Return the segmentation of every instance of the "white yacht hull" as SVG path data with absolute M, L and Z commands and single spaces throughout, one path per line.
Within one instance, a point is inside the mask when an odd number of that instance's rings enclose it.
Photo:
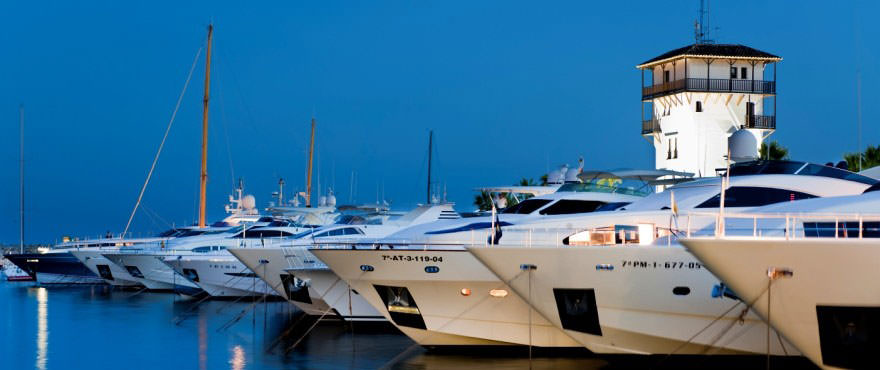
M 339 316 L 346 320 L 359 321 L 373 321 L 382 317 L 359 295 L 353 294 L 351 298 L 351 310 L 348 309 L 349 305 L 348 296 L 349 285 L 330 271 L 320 272 L 322 264 L 303 247 L 283 248 L 231 248 L 230 252 L 264 281 L 278 294 L 307 314 L 318 316 Z M 332 297 L 329 303 L 325 298 Z
M 420 345 L 530 345 L 544 347 L 581 347 L 579 343 L 554 326 L 539 313 L 535 311 L 503 282 L 464 249 L 450 250 L 375 250 L 311 249 L 313 253 L 362 295 L 377 310 L 390 319 L 400 329 Z M 383 287 L 405 288 L 417 307 L 420 318 L 415 324 L 406 320 L 395 320 L 380 292 Z M 493 297 L 488 293 L 493 290 L 505 290 L 508 294 L 504 297 Z M 463 289 L 468 289 L 470 294 L 463 294 Z
M 693 253 L 727 283 L 743 300 L 754 301 L 754 308 L 817 365 L 824 368 L 856 368 L 876 366 L 877 325 L 880 318 L 880 295 L 877 290 L 876 281 L 880 280 L 880 270 L 877 263 L 880 256 L 877 239 L 831 238 L 793 240 L 771 240 L 693 239 L 682 241 Z M 768 292 L 768 272 L 771 268 L 791 270 L 793 275 L 773 280 Z M 873 346 L 865 341 L 873 341 Z
M 102 278 L 107 283 L 114 286 L 136 286 L 140 285 L 126 270 L 103 256 L 103 253 L 118 251 L 118 249 L 86 248 L 76 250 L 70 252 L 91 271 Z
M 213 297 L 240 297 L 249 296 L 278 295 L 267 284 L 233 256 L 228 255 L 204 256 L 185 256 L 180 259 L 172 258 L 165 259 L 165 263 L 174 269 L 179 276 L 183 276 Z
M 718 280 L 681 246 L 630 246 L 526 248 L 493 246 L 468 248 L 471 252 L 522 296 L 531 295 L 531 305 L 553 323 L 590 350 L 597 353 L 660 354 L 767 354 L 767 327 L 753 312 L 743 312 L 744 306 L 731 298 L 712 298 L 711 291 Z M 795 347 L 773 334 L 769 351 L 774 355 L 797 355 Z
M 124 267 L 140 283 L 149 289 L 154 290 L 180 290 L 186 294 L 194 294 L 201 289 L 196 285 L 176 273 L 162 261 L 165 255 L 139 254 L 105 254 L 105 257 Z

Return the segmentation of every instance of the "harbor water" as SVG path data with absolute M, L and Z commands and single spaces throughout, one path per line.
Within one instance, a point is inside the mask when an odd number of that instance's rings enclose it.
M 723 358 L 666 359 L 662 356 L 630 358 L 599 357 L 580 350 L 546 353 L 537 350 L 529 360 L 527 348 L 498 350 L 480 349 L 451 349 L 428 351 L 418 346 L 390 326 L 360 323 L 352 326 L 333 321 L 314 324 L 285 302 L 198 300 L 172 294 L 121 290 L 102 285 L 80 286 L 38 286 L 31 282 L 0 282 L 0 369 L 159 369 L 314 369 L 457 369 L 479 367 L 490 369 L 519 369 L 532 368 L 565 369 L 672 368 L 764 368 L 761 355 L 735 361 Z M 775 368 L 814 368 L 807 361 L 774 359 Z

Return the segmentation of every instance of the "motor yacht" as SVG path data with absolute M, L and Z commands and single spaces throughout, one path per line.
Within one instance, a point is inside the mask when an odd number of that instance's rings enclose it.
M 501 245 L 512 241 L 523 242 L 548 235 L 510 230 L 518 225 L 579 215 L 604 213 L 642 199 L 653 192 L 652 182 L 664 177 L 685 180 L 688 174 L 666 171 L 619 170 L 615 171 L 588 171 L 579 173 L 583 180 L 571 181 L 560 186 L 556 192 L 533 197 L 506 208 L 495 215 L 442 221 L 412 227 L 358 248 L 312 249 L 314 254 L 400 329 L 418 343 L 427 346 L 480 345 L 533 345 L 547 347 L 575 347 L 579 344 L 540 315 L 527 316 L 530 308 L 527 302 L 514 294 L 488 269 L 464 249 L 466 245 L 478 244 Z M 490 290 L 503 297 L 486 296 Z
M 738 298 L 752 306 L 754 310 L 820 368 L 872 368 L 875 362 L 873 350 L 878 348 L 878 323 L 880 319 L 880 300 L 872 284 L 877 265 L 877 239 L 880 235 L 880 191 L 871 191 L 863 195 L 798 201 L 784 207 L 767 207 L 750 213 L 715 215 L 725 226 L 725 232 L 703 237 L 686 238 L 681 241 L 704 265 L 724 282 Z M 764 340 L 776 341 L 777 337 L 771 336 Z
M 523 238 L 507 239 L 512 243 L 493 246 L 470 246 L 468 251 L 498 277 L 492 284 L 476 285 L 464 281 L 452 292 L 467 288 L 485 298 L 494 289 L 502 289 L 529 302 L 534 311 L 590 350 L 597 353 L 657 354 L 714 354 L 767 353 L 766 324 L 719 284 L 720 280 L 675 241 L 686 230 L 711 230 L 714 219 L 691 218 L 680 214 L 685 210 L 717 212 L 723 203 L 726 210 L 743 211 L 770 204 L 794 202 L 803 199 L 859 194 L 877 181 L 838 168 L 794 161 L 754 161 L 734 164 L 728 172 L 729 177 L 706 178 L 680 184 L 612 212 L 522 226 L 521 234 L 533 228 L 545 230 L 543 241 L 559 241 L 547 244 L 523 242 Z M 770 343 L 769 351 L 775 355 L 795 354 L 791 347 L 781 340 Z M 433 303 L 433 296 L 406 286 L 420 307 Z M 448 293 L 445 302 L 463 302 L 473 297 Z M 462 312 L 470 308 L 462 303 L 458 309 Z M 517 235 L 511 227 L 503 233 Z M 491 315 L 472 318 L 486 321 Z

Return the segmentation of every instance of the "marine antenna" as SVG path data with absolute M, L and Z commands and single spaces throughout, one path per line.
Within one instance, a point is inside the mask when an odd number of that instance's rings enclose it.
M 695 20 L 695 31 L 694 29 L 695 37 L 695 44 L 713 44 L 715 40 L 709 39 L 710 25 L 710 0 L 700 0 L 699 16 L 699 20 Z

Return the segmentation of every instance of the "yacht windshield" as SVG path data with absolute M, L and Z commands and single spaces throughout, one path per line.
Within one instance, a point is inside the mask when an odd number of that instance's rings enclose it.
M 595 192 L 625 194 L 640 196 L 645 196 L 653 193 L 653 187 L 645 182 L 633 179 L 626 179 L 607 177 L 598 177 L 582 183 L 571 183 L 563 184 L 556 192 Z
M 551 202 L 551 200 L 547 199 L 528 199 L 505 209 L 500 213 L 511 214 L 529 214 Z
M 852 172 L 834 167 L 803 162 L 791 161 L 777 161 L 759 160 L 755 161 L 743 162 L 735 164 L 730 167 L 730 176 L 738 176 L 764 174 L 785 174 L 815 176 L 828 177 L 858 182 L 870 185 L 878 183 L 875 179 Z

